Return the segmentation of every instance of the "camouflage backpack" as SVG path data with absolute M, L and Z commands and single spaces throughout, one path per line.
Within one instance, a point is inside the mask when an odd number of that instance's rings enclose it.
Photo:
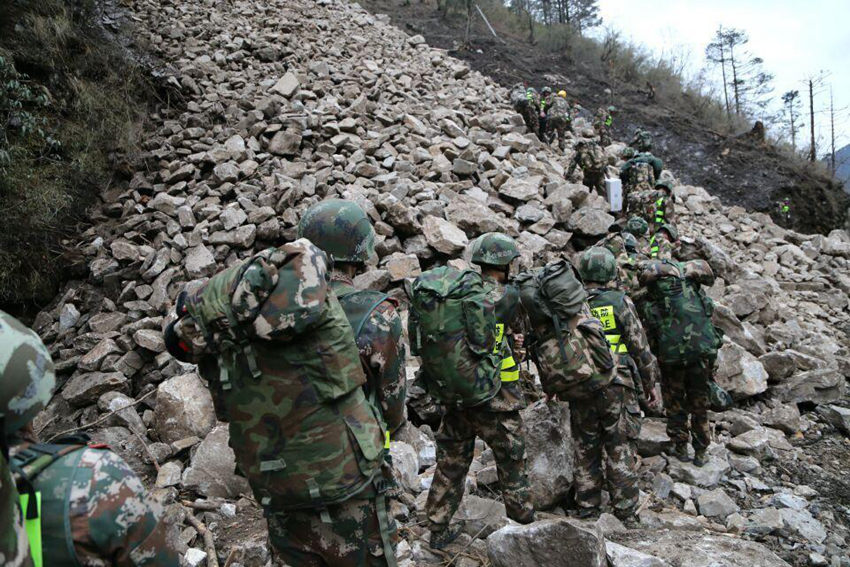
M 201 373 L 210 381 L 230 428 L 230 442 L 240 467 L 261 504 L 276 511 L 322 507 L 355 496 L 376 480 L 382 464 L 383 432 L 377 412 L 367 400 L 361 386 L 366 382 L 351 326 L 328 282 L 327 256 L 306 239 L 300 239 L 276 249 L 269 249 L 216 275 L 185 299 L 185 310 L 199 331 L 192 344 L 218 360 L 202 357 Z
M 522 304 L 529 316 L 536 335 L 529 348 L 540 371 L 542 385 L 545 392 L 565 400 L 585 399 L 601 388 L 607 386 L 614 377 L 615 365 L 601 321 L 592 317 L 586 302 L 586 292 L 572 265 L 563 259 L 537 269 L 518 275 L 516 279 Z
M 630 180 L 629 178 L 631 188 L 636 191 L 647 190 L 653 190 L 655 185 L 655 175 L 651 164 L 644 162 L 638 162 L 631 165 Z
M 497 341 L 497 323 L 494 303 L 490 296 L 490 289 L 476 271 L 460 270 L 450 267 L 438 267 L 423 273 L 411 283 L 406 283 L 405 288 L 410 300 L 410 312 L 408 324 L 412 353 L 421 357 L 423 382 L 431 396 L 446 406 L 469 407 L 481 404 L 493 398 L 500 390 L 500 369 L 502 356 Z
M 710 321 L 715 307 L 712 301 L 704 292 L 700 284 L 711 285 L 714 276 L 707 263 L 700 259 L 682 264 L 665 260 L 646 262 L 639 277 L 642 285 L 647 287 L 646 301 L 642 303 L 644 318 L 653 349 L 660 363 L 684 365 L 695 363 L 703 359 L 715 357 L 722 342 L 721 334 Z
M 598 171 L 604 169 L 606 164 L 606 159 L 604 151 L 598 144 L 591 143 L 586 145 L 581 157 L 581 162 L 580 164 L 583 170 Z

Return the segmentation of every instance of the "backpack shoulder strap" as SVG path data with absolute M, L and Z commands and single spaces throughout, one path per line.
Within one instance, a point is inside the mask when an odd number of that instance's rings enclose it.
M 357 290 L 349 291 L 347 290 L 342 293 L 338 294 L 337 297 L 345 313 L 354 332 L 355 340 L 359 337 L 365 323 L 374 310 L 382 303 L 390 298 L 387 294 L 371 290 Z

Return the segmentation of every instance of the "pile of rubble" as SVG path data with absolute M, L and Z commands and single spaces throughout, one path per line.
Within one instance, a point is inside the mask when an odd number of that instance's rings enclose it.
M 539 143 L 508 105 L 507 91 L 459 62 L 354 5 L 338 0 L 179 0 L 128 0 L 138 45 L 168 64 L 186 104 L 153 113 L 136 172 L 129 184 L 109 190 L 91 228 L 78 239 L 89 268 L 88 280 L 74 283 L 34 323 L 57 360 L 62 388 L 35 426 L 44 436 L 81 425 L 112 446 L 151 482 L 153 492 L 180 523 L 182 500 L 197 508 L 218 539 L 218 554 L 232 565 L 264 565 L 268 557 L 260 514 L 244 479 L 237 475 L 226 426 L 216 421 L 210 396 L 194 368 L 169 357 L 161 335 L 178 290 L 260 249 L 292 239 L 302 210 L 333 195 L 358 201 L 375 222 L 379 260 L 358 283 L 398 294 L 398 283 L 434 265 L 461 258 L 470 239 L 496 229 L 517 237 L 525 265 L 538 265 L 600 239 L 612 221 L 604 199 L 564 174 L 572 156 Z M 781 229 L 767 216 L 725 207 L 701 187 L 679 186 L 675 189 L 683 255 L 708 259 L 720 277 L 709 293 L 719 302 L 716 319 L 727 335 L 719 357 L 718 380 L 740 401 L 739 408 L 712 417 L 717 435 L 709 463 L 701 469 L 666 458 L 667 441 L 662 420 L 647 420 L 640 439 L 642 487 L 646 493 L 638 530 L 627 529 L 607 514 L 595 525 L 566 519 L 562 508 L 572 482 L 568 410 L 563 404 L 538 402 L 524 411 L 535 505 L 552 512 L 532 527 L 512 526 L 495 498 L 496 476 L 491 452 L 482 443 L 468 478 L 468 492 L 459 515 L 468 535 L 448 550 L 456 565 L 604 565 L 607 557 L 613 565 L 787 565 L 775 552 L 795 564 L 848 565 L 848 493 L 841 469 L 829 456 L 848 454 L 837 433 L 850 434 L 845 381 L 850 374 L 848 296 L 850 289 L 850 237 L 843 231 L 809 237 Z M 432 431 L 407 424 L 392 447 L 403 495 L 393 506 L 402 527 L 399 555 L 402 565 L 442 564 L 447 558 L 429 551 L 419 522 L 436 459 Z M 203 539 L 189 525 L 179 534 L 190 565 L 204 562 Z M 623 144 L 606 148 L 613 176 Z M 818 455 L 806 450 L 806 443 L 819 443 Z

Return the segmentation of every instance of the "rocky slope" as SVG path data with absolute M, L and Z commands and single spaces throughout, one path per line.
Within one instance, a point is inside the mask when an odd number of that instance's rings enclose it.
M 246 0 L 128 0 L 139 45 L 149 46 L 181 86 L 187 104 L 159 109 L 130 184 L 106 192 L 92 228 L 80 236 L 78 247 L 89 265 L 86 281 L 73 281 L 33 325 L 50 345 L 61 374 L 61 391 L 35 424 L 45 437 L 82 424 L 121 453 L 147 479 L 175 521 L 184 522 L 188 505 L 215 533 L 219 559 L 233 565 L 264 565 L 267 559 L 261 515 L 235 465 L 225 425 L 215 421 L 210 396 L 194 368 L 171 359 L 160 337 L 177 293 L 188 282 L 203 278 L 259 249 L 292 238 L 301 211 L 322 198 L 339 196 L 359 201 L 376 223 L 380 261 L 360 279 L 367 285 L 397 293 L 397 283 L 441 261 L 461 262 L 467 241 L 484 231 L 502 230 L 518 238 L 526 266 L 567 254 L 604 234 L 610 221 L 604 200 L 563 175 L 572 153 L 558 154 L 525 133 L 522 121 L 506 104 L 507 91 L 465 65 L 354 5 L 337 0 L 272 0 L 260 4 Z M 453 557 L 456 565 L 561 565 L 580 554 L 585 565 L 648 565 L 708 565 L 722 557 L 725 565 L 846 565 L 850 493 L 841 462 L 850 452 L 841 436 L 850 432 L 850 414 L 844 394 L 850 363 L 847 358 L 850 239 L 845 231 L 808 237 L 779 228 L 766 216 L 726 207 L 700 187 L 676 187 L 685 255 L 707 257 L 720 276 L 711 293 L 721 304 L 716 317 L 728 335 L 719 360 L 719 380 L 741 401 L 737 409 L 714 416 L 715 436 L 711 461 L 703 470 L 667 458 L 663 422 L 649 419 L 640 439 L 642 485 L 646 498 L 639 530 L 628 530 L 606 515 L 596 526 L 563 518 L 572 476 L 567 407 L 538 402 L 525 411 L 535 503 L 552 513 L 529 529 L 510 526 L 497 499 L 492 453 L 482 444 L 468 479 L 469 494 L 459 514 L 468 520 L 464 537 L 443 556 L 431 553 L 420 524 L 435 457 L 432 431 L 407 425 L 392 446 L 399 481 L 406 492 L 393 507 L 402 528 L 399 554 L 403 565 L 443 564 Z M 204 563 L 204 541 L 188 523 L 179 534 L 191 565 Z M 613 167 L 622 144 L 607 148 Z

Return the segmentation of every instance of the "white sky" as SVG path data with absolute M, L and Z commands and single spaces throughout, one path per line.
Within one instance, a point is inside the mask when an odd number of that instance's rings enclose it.
M 815 92 L 816 137 L 820 138 L 818 153 L 822 155 L 829 147 L 829 97 L 828 84 L 832 84 L 836 117 L 836 150 L 850 142 L 850 0 L 599 0 L 600 11 L 605 25 L 620 31 L 625 39 L 646 47 L 656 54 L 686 50 L 691 56 L 690 72 L 697 72 L 705 63 L 704 50 L 719 25 L 743 29 L 749 34 L 750 40 L 748 47 L 752 54 L 764 58 L 765 69 L 775 75 L 774 92 L 779 107 L 781 94 L 789 90 L 801 90 L 801 99 L 805 89 L 805 131 L 808 132 L 808 91 L 801 81 L 822 70 L 830 74 L 820 96 Z

